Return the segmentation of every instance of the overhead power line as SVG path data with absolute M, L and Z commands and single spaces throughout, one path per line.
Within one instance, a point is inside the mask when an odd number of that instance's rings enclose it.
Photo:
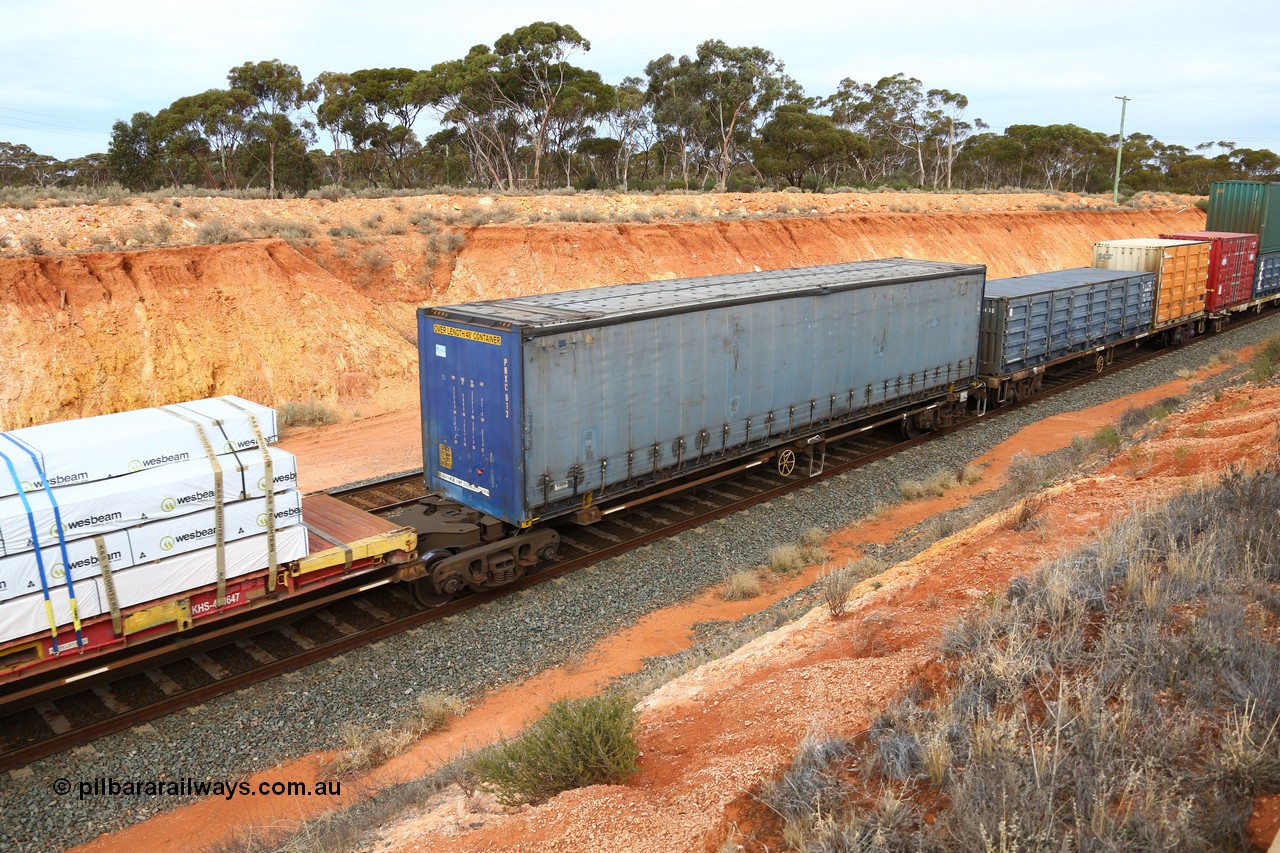
M 100 141 L 110 134 L 104 133 L 95 134 L 72 132 L 33 127 L 27 125 L 17 124 L 12 124 L 4 121 L 0 121 L 0 128 L 11 128 L 36 133 L 91 139 Z M 0 118 L 8 118 L 6 117 L 0 116 Z
M 49 118 L 56 119 L 60 121 L 74 122 L 89 125 L 92 127 L 103 127 L 102 123 L 98 121 L 82 119 L 71 116 L 48 114 L 23 110 L 16 108 L 0 105 L 0 112 L 5 112 L 20 113 L 24 115 L 39 116 L 43 118 Z
M 57 128 L 61 131 L 71 131 L 81 133 L 91 132 L 110 133 L 110 129 L 99 123 L 83 122 L 91 127 L 77 127 L 72 124 L 61 124 L 53 122 L 41 122 L 41 120 L 27 118 L 22 115 L 9 115 L 9 113 L 23 113 L 23 110 L 17 110 L 11 109 L 6 106 L 0 106 L 0 121 L 10 127 L 16 127 L 51 133 L 55 133 L 59 131 L 46 131 L 46 128 Z M 40 115 L 40 113 L 27 113 L 27 115 Z

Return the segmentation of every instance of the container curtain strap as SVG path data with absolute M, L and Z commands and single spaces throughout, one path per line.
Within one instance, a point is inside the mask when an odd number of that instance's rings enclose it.
M 215 483 L 215 519 L 217 586 L 216 606 L 221 607 L 225 603 L 226 583 L 225 526 L 224 519 L 225 507 L 223 473 L 223 468 L 208 438 L 204 424 L 180 412 L 168 407 L 160 407 L 158 411 L 163 411 L 191 425 L 199 438 L 210 464 Z
M 122 636 L 122 618 L 115 586 L 113 574 L 108 554 L 103 536 L 95 536 L 94 540 L 105 593 L 110 610 L 114 635 L 118 637 Z
M 2 437 L 27 454 L 39 478 L 45 494 L 53 509 L 59 548 L 61 554 L 69 600 L 70 614 L 76 637 L 76 648 L 83 648 L 84 642 L 71 570 L 71 562 L 68 555 L 59 506 L 40 462 L 34 450 L 5 432 Z M 4 456 L 28 516 L 28 520 L 43 586 L 45 582 L 41 561 L 39 543 L 32 512 L 12 462 Z M 58 651 L 56 623 L 49 594 L 46 587 L 46 609 L 55 640 L 54 651 Z
M 54 652 L 57 653 L 57 625 L 51 600 L 50 592 L 34 520 L 34 516 L 24 490 L 13 463 L 9 456 L 0 449 L 0 458 L 3 458 L 25 510 L 32 539 L 32 543 L 43 594 L 47 618 L 49 623 Z
M 277 583 L 278 563 L 277 555 L 274 474 L 269 448 L 257 416 L 248 409 L 229 399 L 221 398 L 223 402 L 245 414 L 254 434 L 258 447 L 263 459 L 265 475 L 263 489 L 266 501 L 269 572 L 267 583 L 268 592 L 274 592 Z

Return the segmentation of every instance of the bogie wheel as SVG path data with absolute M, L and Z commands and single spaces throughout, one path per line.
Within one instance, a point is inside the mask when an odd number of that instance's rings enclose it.
M 427 609 L 441 606 L 453 600 L 463 588 L 462 578 L 455 576 L 449 578 L 444 591 L 437 590 L 432 579 L 433 566 L 453 555 L 448 550 L 439 549 L 425 553 L 422 558 L 425 566 L 425 574 L 410 583 L 410 589 L 413 599 L 422 607 Z
M 429 609 L 442 606 L 454 600 L 458 591 L 442 593 L 436 590 L 430 577 L 424 577 L 411 582 L 411 593 L 415 602 L 424 609 Z
M 779 474 L 785 477 L 791 475 L 794 471 L 796 467 L 796 454 L 792 449 L 788 448 L 781 451 L 778 457 L 777 467 Z

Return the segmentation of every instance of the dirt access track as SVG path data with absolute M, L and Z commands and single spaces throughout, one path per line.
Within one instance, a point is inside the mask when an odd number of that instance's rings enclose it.
M 0 296 L 5 356 L 0 362 L 0 430 L 232 392 L 269 405 L 309 401 L 325 402 L 345 421 L 398 411 L 415 420 L 417 403 L 416 307 L 617 283 L 812 265 L 894 256 L 986 264 L 991 278 L 1088 265 L 1093 241 L 1204 228 L 1204 215 L 1189 197 L 1150 196 L 1129 207 L 1072 195 L 864 193 L 828 194 L 763 193 L 707 195 L 424 196 L 368 200 L 133 199 L 127 204 L 0 211 Z M 244 239 L 219 246 L 195 243 L 210 230 Z M 123 250 L 85 251 L 99 245 Z

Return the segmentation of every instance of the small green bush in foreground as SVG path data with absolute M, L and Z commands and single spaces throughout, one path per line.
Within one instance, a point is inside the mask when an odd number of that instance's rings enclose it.
M 637 717 L 631 698 L 616 691 L 583 699 L 558 701 L 551 706 L 545 715 L 513 739 L 503 741 L 476 756 L 473 768 L 483 785 L 494 790 L 499 801 L 505 805 L 543 802 L 564 791 L 593 784 L 618 782 L 636 769 L 639 751 L 634 732 Z

